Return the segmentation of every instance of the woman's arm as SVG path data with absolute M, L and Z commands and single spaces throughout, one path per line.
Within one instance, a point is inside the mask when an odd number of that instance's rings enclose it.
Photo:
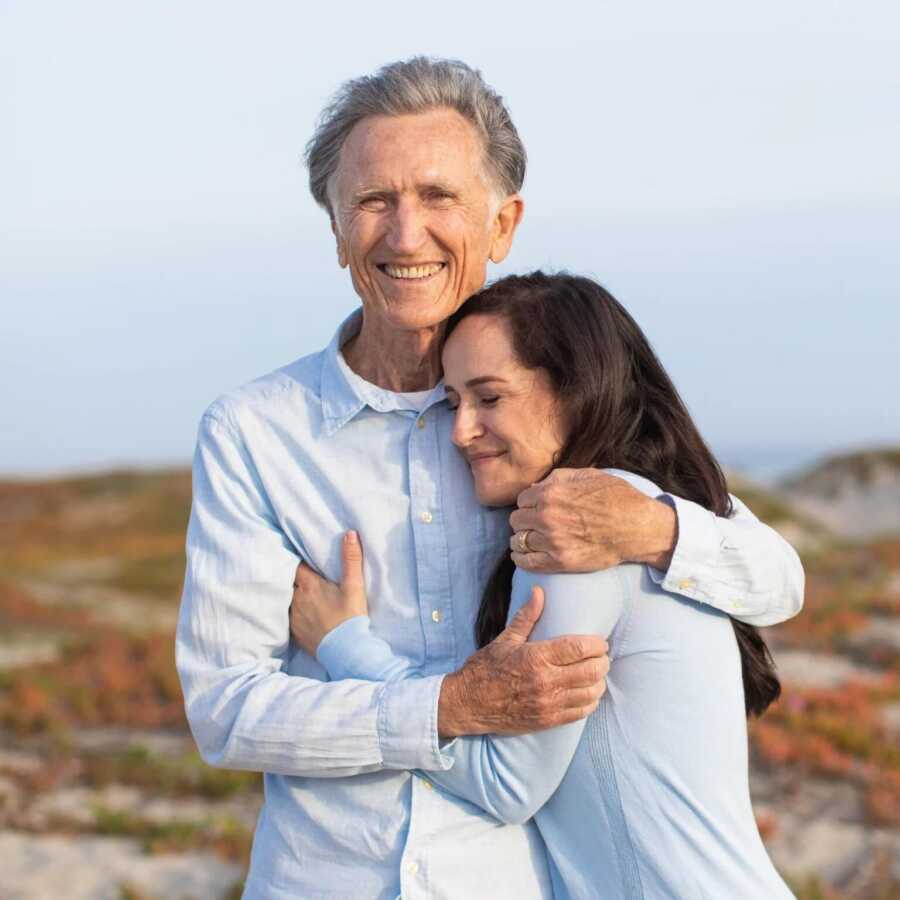
M 483 735 L 459 738 L 442 746 L 442 755 L 453 762 L 449 770 L 427 772 L 429 778 L 448 791 L 481 807 L 500 821 L 515 823 L 527 821 L 549 798 L 562 780 L 578 745 L 584 726 L 584 719 L 568 725 L 520 736 Z M 535 586 L 542 587 L 546 595 L 543 611 L 530 639 L 540 640 L 573 633 L 609 635 L 626 606 L 627 590 L 618 568 L 601 573 L 541 576 L 519 571 L 515 580 L 509 618 L 515 617 Z M 369 630 L 367 616 L 349 618 L 320 641 L 317 657 L 333 678 L 359 678 L 385 680 L 417 676 L 407 664 L 393 655 L 389 646 Z M 534 611 L 522 609 L 520 615 Z
M 450 769 L 426 773 L 436 784 L 477 805 L 501 821 L 509 823 L 526 822 L 549 799 L 565 776 L 582 735 L 586 719 L 560 727 L 518 736 L 487 735 L 459 739 L 443 748 L 444 755 L 452 761 Z M 514 615 L 535 585 L 542 587 L 545 595 L 544 609 L 530 639 L 537 640 L 573 633 L 591 633 L 608 637 L 626 609 L 628 594 L 621 568 L 614 568 L 603 572 L 566 575 L 540 575 L 519 571 L 515 580 L 510 615 Z

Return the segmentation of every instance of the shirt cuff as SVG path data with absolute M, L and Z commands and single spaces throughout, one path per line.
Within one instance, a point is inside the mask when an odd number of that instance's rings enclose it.
M 444 770 L 451 768 L 452 760 L 441 751 L 437 728 L 438 701 L 444 674 L 422 678 L 400 679 L 386 684 L 381 697 L 378 719 L 378 733 L 384 768 L 401 769 Z
M 370 625 L 370 617 L 362 615 L 349 618 L 328 632 L 318 645 L 316 652 L 317 661 L 326 669 L 331 680 L 339 680 L 359 677 L 357 673 L 366 669 L 364 657 L 367 649 L 366 639 L 369 635 Z
M 722 549 L 723 537 L 716 523 L 715 515 L 698 504 L 687 501 L 669 494 L 662 494 L 657 499 L 667 502 L 675 510 L 678 521 L 678 539 L 668 568 L 665 573 L 648 566 L 651 579 L 665 590 L 702 602 L 708 602 L 698 585 L 711 562 L 717 559 Z

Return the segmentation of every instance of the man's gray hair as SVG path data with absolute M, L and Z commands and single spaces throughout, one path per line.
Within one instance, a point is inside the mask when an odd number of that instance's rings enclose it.
M 307 145 L 305 156 L 309 171 L 310 190 L 317 203 L 333 216 L 328 190 L 337 169 L 342 146 L 352 129 L 364 118 L 375 115 L 394 116 L 419 113 L 442 107 L 454 109 L 473 124 L 483 141 L 486 170 L 494 188 L 506 195 L 518 192 L 523 184 L 526 166 L 525 149 L 500 95 L 484 82 L 480 72 L 457 60 L 435 59 L 422 56 L 386 65 L 372 75 L 349 80 L 343 84 L 321 115 L 314 133 Z

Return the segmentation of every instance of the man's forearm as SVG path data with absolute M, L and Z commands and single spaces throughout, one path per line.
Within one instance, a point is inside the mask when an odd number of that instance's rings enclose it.
M 470 699 L 466 697 L 465 677 L 460 671 L 447 674 L 442 684 L 438 702 L 437 728 L 439 737 L 449 738 L 487 733 L 487 729 L 477 722 Z
M 625 561 L 644 563 L 662 572 L 668 571 L 678 540 L 678 518 L 674 509 L 666 501 L 658 501 L 647 507 L 647 515 L 635 535 L 635 542 L 631 549 L 626 551 Z
M 384 683 L 361 681 L 325 682 L 271 671 L 270 666 L 250 666 L 217 671 L 207 666 L 198 667 L 189 653 L 178 653 L 188 719 L 200 752 L 208 763 L 221 767 L 311 777 L 341 777 L 382 769 L 438 768 L 440 764 L 435 726 L 436 708 L 441 676 Z

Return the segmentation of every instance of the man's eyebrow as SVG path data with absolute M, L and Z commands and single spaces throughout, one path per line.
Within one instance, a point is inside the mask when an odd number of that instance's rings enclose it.
M 437 182 L 429 182 L 418 186 L 419 193 L 428 193 L 437 192 L 444 193 L 455 196 L 458 194 L 458 190 L 449 184 Z
M 391 196 L 394 192 L 388 189 L 374 187 L 370 188 L 361 188 L 352 194 L 354 201 L 358 201 L 372 197 L 380 197 Z

